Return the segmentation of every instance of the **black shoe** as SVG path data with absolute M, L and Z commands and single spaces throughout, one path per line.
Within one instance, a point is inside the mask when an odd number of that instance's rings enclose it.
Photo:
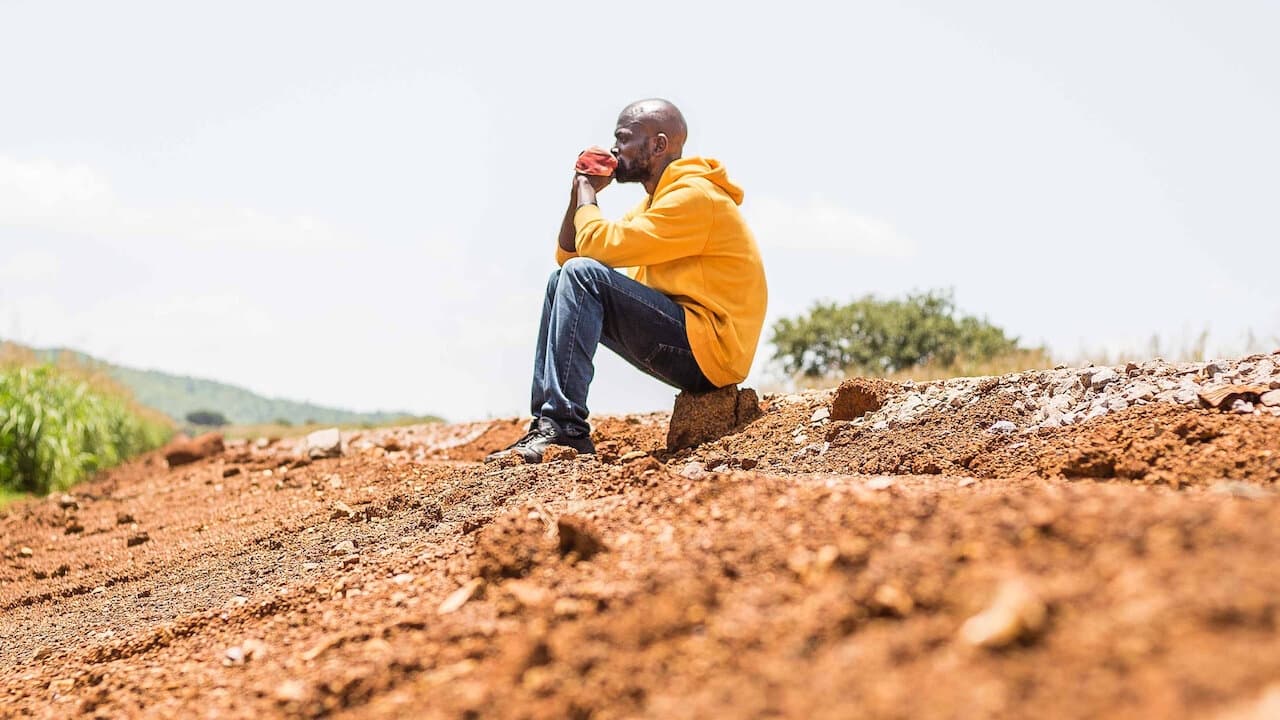
M 534 420 L 528 433 L 523 437 L 504 450 L 493 453 L 487 457 L 485 461 L 490 461 L 504 453 L 513 453 L 521 457 L 525 463 L 536 464 L 541 462 L 545 450 L 551 445 L 561 445 L 573 448 L 581 454 L 595 454 L 595 448 L 588 434 L 576 435 L 570 434 L 556 421 L 546 416 Z

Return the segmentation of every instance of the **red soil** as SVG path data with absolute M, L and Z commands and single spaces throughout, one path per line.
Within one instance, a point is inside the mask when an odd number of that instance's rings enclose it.
M 1274 557 L 1280 542 L 1280 420 L 1153 404 L 1035 435 L 992 435 L 987 427 L 1017 414 L 999 395 L 885 430 L 811 420 L 830 396 L 766 399 L 766 413 L 736 434 L 691 450 L 667 453 L 665 414 L 601 419 L 594 436 L 603 453 L 539 466 L 499 468 L 475 462 L 525 432 L 518 420 L 373 431 L 349 437 L 347 457 L 306 462 L 291 445 L 233 446 L 216 457 L 169 470 L 157 454 L 76 488 L 73 498 L 25 502 L 0 513 L 0 717 L 150 717 L 702 718 L 1203 717 L 1254 706 L 1280 678 L 1280 578 Z M 1009 643 L 980 648 L 959 631 L 1011 579 L 1023 584 L 1048 615 Z

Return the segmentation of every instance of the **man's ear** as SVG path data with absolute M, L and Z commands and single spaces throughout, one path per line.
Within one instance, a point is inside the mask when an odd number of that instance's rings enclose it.
M 659 155 L 665 154 L 669 147 L 669 140 L 665 133 L 658 133 L 654 138 L 654 154 Z

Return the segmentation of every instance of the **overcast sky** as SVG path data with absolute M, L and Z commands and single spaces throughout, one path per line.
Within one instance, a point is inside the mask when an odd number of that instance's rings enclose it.
M 1224 346 L 1280 331 L 1280 2 L 1075 1 L 1071 2 L 610 3 L 0 2 L 0 336 L 40 346 L 71 346 L 115 362 L 232 382 L 266 394 L 361 409 L 404 409 L 461 419 L 524 412 L 541 298 L 577 152 L 588 144 L 608 145 L 618 110 L 630 100 L 657 95 L 676 101 L 690 121 L 688 153 L 717 157 L 747 193 L 743 208 L 766 255 L 771 319 L 801 312 L 817 300 L 953 287 L 959 305 L 1065 357 L 1085 349 L 1144 347 L 1152 335 L 1183 345 L 1205 328 Z M 595 412 L 668 408 L 672 393 L 602 350 L 590 404 Z M 605 214 L 616 217 L 642 197 L 637 186 L 613 186 L 600 195 Z M 751 382 L 764 381 L 771 348 L 762 344 Z

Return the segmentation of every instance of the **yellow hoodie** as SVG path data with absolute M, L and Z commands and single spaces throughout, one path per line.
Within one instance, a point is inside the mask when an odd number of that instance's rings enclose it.
M 703 374 L 718 387 L 743 381 L 750 369 L 762 328 L 767 300 L 766 281 L 758 248 L 739 211 L 743 190 L 729 180 L 723 166 L 715 159 L 693 157 L 674 160 L 663 173 L 653 195 L 616 222 L 606 221 L 595 204 L 578 208 L 574 218 L 576 255 L 590 257 L 612 268 L 631 268 L 636 280 L 671 297 L 684 308 L 689 344 Z M 557 248 L 557 262 L 561 265 L 575 254 Z

